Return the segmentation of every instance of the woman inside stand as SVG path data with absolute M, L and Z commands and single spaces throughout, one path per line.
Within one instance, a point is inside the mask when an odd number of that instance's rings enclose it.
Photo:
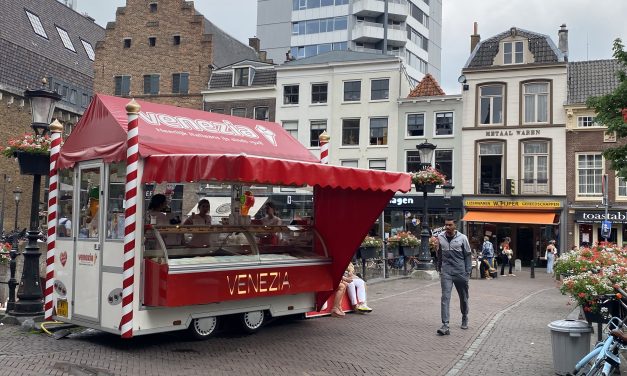
M 193 213 L 190 217 L 185 220 L 184 225 L 211 225 L 211 217 L 208 213 L 210 209 L 210 205 L 208 199 L 201 199 L 198 203 L 198 213 Z M 211 244 L 211 235 L 208 233 L 197 233 L 192 235 L 192 237 L 188 245 L 191 247 L 209 247 Z
M 276 210 L 275 205 L 271 202 L 267 202 L 265 205 L 265 209 L 266 215 L 261 220 L 263 225 L 266 226 L 275 226 L 280 225 L 282 224 L 282 220 L 277 216 L 276 217 L 275 210 Z
M 147 218 L 149 218 L 151 224 L 160 225 L 165 225 L 169 224 L 166 215 L 165 211 L 166 205 L 167 200 L 165 194 L 156 194 L 152 196 L 152 197 L 148 206 L 148 214 Z

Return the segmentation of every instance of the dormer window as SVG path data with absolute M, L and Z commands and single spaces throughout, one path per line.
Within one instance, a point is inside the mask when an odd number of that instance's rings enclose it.
M 503 42 L 503 59 L 504 64 L 523 64 L 523 41 L 516 41 L 514 42 Z
M 235 68 L 234 71 L 234 86 L 249 86 L 250 84 L 250 70 L 249 66 L 244 68 Z

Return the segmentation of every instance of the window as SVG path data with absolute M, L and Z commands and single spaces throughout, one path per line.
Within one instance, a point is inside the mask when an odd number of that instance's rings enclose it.
M 47 39 L 48 38 L 44 28 L 38 16 L 28 11 L 26 11 L 26 13 L 32 26 L 35 33 Z
M 370 145 L 387 145 L 388 127 L 388 117 L 384 117 L 380 118 L 370 118 Z
M 410 2 L 411 6 L 411 16 L 423 25 L 428 29 L 429 27 L 429 18 L 427 14 L 422 11 L 419 7 L 414 4 Z
M 224 114 L 224 109 L 222 108 L 214 108 L 216 109 L 212 109 L 208 112 L 223 114 Z
M 418 150 L 407 150 L 406 153 L 406 172 L 416 172 L 420 170 L 421 166 L 420 155 Z
M 57 26 L 56 27 L 56 28 L 64 46 L 69 50 L 75 52 L 76 52 L 74 47 L 68 34 L 67 31 Z
M 425 114 L 407 114 L 407 132 L 406 137 L 417 137 L 424 136 L 424 124 Z
M 156 45 L 156 37 L 149 37 L 148 40 L 148 45 L 151 47 L 155 47 Z
M 503 85 L 489 85 L 480 87 L 480 124 L 503 124 Z
M 504 58 L 504 64 L 519 64 L 523 63 L 523 43 L 521 40 L 516 42 L 506 42 L 503 44 Z
M 340 17 L 316 19 L 294 22 L 292 24 L 292 35 L 298 35 L 313 34 L 329 32 L 337 30 L 346 30 L 348 22 L 347 16 L 338 16 Z
M 360 119 L 342 119 L 342 145 L 344 146 L 359 145 L 359 137 Z
M 435 168 L 445 175 L 446 179 L 452 184 L 453 164 L 453 151 L 451 150 L 440 149 L 436 149 L 434 154 L 435 162 Z
M 590 127 L 595 127 L 600 125 L 596 123 L 596 121 L 595 117 L 591 116 L 579 116 L 577 119 L 577 126 L 581 128 Z
M 188 94 L 189 90 L 189 73 L 174 73 L 172 77 L 172 93 L 177 94 Z
M 374 170 L 386 170 L 386 160 L 369 160 L 369 169 Z
M 181 43 L 181 36 L 179 35 L 174 35 L 173 38 L 173 45 L 180 45 Z
M 314 103 L 327 103 L 327 96 L 328 86 L 327 82 L 322 84 L 312 84 L 312 95 L 311 102 Z
M 406 49 L 406 53 L 408 65 L 412 67 L 420 72 L 424 74 L 426 74 L 428 70 L 428 63 L 410 51 Z
M 600 197 L 602 194 L 603 159 L 601 154 L 578 154 L 577 159 L 578 191 L 578 196 L 596 196 Z
M 412 26 L 407 25 L 407 36 L 408 40 L 410 40 L 425 51 L 428 51 L 428 45 L 429 39 L 424 36 L 420 33 L 411 27 Z
M 71 89 L 70 92 L 69 98 L 69 102 L 72 104 L 76 104 L 78 94 L 76 89 Z
M 118 96 L 129 96 L 130 94 L 130 82 L 131 76 L 115 76 L 115 95 Z
M 293 104 L 298 104 L 299 102 L 299 86 L 297 85 L 286 85 L 288 86 L 284 86 L 284 104 L 288 105 Z
M 353 168 L 358 168 L 358 160 L 342 160 L 341 162 L 341 166 Z
M 520 188 L 523 194 L 549 194 L 548 173 L 549 145 L 547 141 L 532 141 L 523 143 L 523 153 L 522 157 L 523 163 L 523 172 L 524 174 L 522 184 Z
M 246 112 L 247 114 L 246 108 L 232 108 L 231 111 L 231 115 L 234 116 L 242 117 L 246 117 Z
M 361 81 L 347 81 L 345 82 L 344 83 L 344 101 L 360 101 Z
M 297 46 L 291 47 L 290 52 L 291 56 L 297 58 L 301 58 L 313 56 L 322 53 L 331 51 L 346 50 L 349 48 L 347 42 L 335 42 L 333 43 L 326 43 L 313 45 L 301 46 Z
M 625 178 L 619 177 L 617 183 L 617 196 L 618 196 L 623 199 L 627 198 L 627 181 Z M 623 238 L 626 239 L 627 239 L 627 238 Z
M 131 42 L 132 42 L 131 38 L 124 38 L 123 41 L 123 47 L 126 48 L 130 48 L 131 46 Z
M 549 83 L 532 83 L 524 85 L 524 123 L 544 123 L 548 122 L 549 100 Z
M 81 39 L 81 41 L 87 54 L 89 59 L 93 61 L 95 60 L 95 53 L 92 46 L 89 42 L 86 41 Z
M 81 106 L 83 107 L 87 107 L 89 103 L 89 96 L 87 94 L 83 93 L 82 96 Z
M 152 74 L 150 75 L 144 75 L 144 94 L 156 95 L 159 94 L 160 75 Z
M 316 120 L 310 122 L 310 146 L 313 147 L 319 147 L 319 137 L 326 129 L 326 120 Z
M 453 125 L 454 119 L 453 112 L 440 112 L 435 114 L 435 136 L 442 136 L 453 135 Z
M 155 2 L 149 4 L 150 12 L 152 13 L 156 13 L 158 9 L 158 4 Z
M 504 146 L 502 142 L 487 142 L 479 144 L 479 161 L 478 166 L 479 178 L 478 180 L 479 186 L 478 190 L 480 194 L 502 194 L 503 177 L 504 173 L 503 168 L 504 167 L 503 158 Z
M 255 107 L 254 110 L 254 119 L 258 120 L 269 121 L 269 107 Z
M 249 86 L 250 68 L 246 67 L 244 68 L 238 68 L 234 69 L 234 86 Z
M 296 121 L 283 121 L 282 124 L 283 129 L 289 133 L 293 138 L 298 139 L 298 122 Z
M 383 100 L 389 98 L 389 79 L 379 79 L 375 80 L 371 80 L 371 100 Z

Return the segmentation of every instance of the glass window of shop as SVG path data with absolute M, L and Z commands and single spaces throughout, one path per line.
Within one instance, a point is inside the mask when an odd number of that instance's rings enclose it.
M 579 224 L 579 244 L 580 246 L 584 246 L 591 245 L 593 242 L 593 225 L 591 224 Z
M 435 150 L 435 168 L 445 175 L 446 178 L 452 185 L 453 181 L 452 179 L 453 175 L 452 173 L 453 169 L 453 150 Z
M 415 172 L 420 171 L 421 168 L 421 164 L 419 152 L 416 150 L 409 150 L 407 151 L 406 152 L 406 172 Z

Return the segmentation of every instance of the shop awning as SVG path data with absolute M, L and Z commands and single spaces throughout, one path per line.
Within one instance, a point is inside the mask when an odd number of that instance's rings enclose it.
M 537 224 L 556 224 L 556 213 L 552 212 L 529 212 L 507 211 L 472 211 L 468 211 L 462 220 L 469 222 L 503 223 L 514 223 Z

